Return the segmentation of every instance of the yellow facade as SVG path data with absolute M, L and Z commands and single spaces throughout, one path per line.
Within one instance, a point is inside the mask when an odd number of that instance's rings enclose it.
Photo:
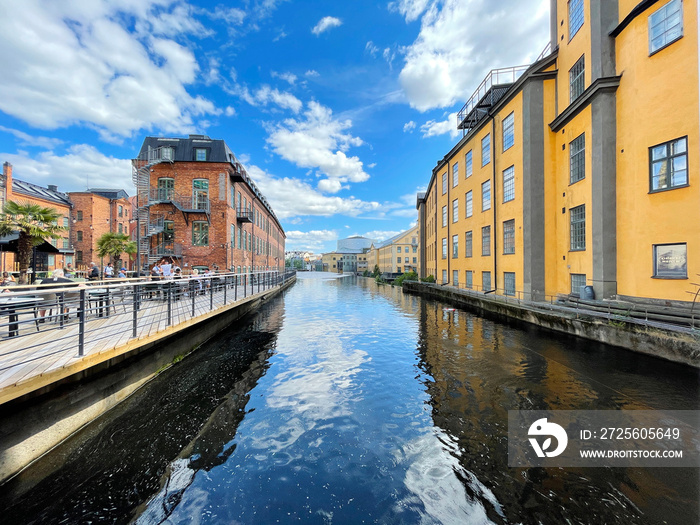
M 700 271 L 700 164 L 697 1 L 677 0 L 655 2 L 588 0 L 580 2 L 553 0 L 551 18 L 552 53 L 513 78 L 500 92 L 490 91 L 475 105 L 471 99 L 460 114 L 460 127 L 466 134 L 434 168 L 426 193 L 418 196 L 424 267 L 421 276 L 434 275 L 438 282 L 538 300 L 560 295 L 579 294 L 583 285 L 599 299 L 612 298 L 676 301 L 691 301 L 692 281 Z M 512 190 L 504 201 L 504 171 L 513 169 Z M 505 147 L 505 119 L 513 119 L 512 146 Z M 490 137 L 490 162 L 481 162 L 484 137 Z M 490 252 L 482 253 L 483 228 L 490 228 Z M 490 202 L 482 209 L 483 183 L 491 184 Z M 465 214 L 467 192 L 472 195 L 472 216 Z M 467 177 L 464 162 L 471 151 L 472 173 Z M 471 231 L 471 256 L 464 250 Z M 478 114 L 475 107 L 487 108 L 487 114 Z
M 373 245 L 368 253 L 368 268 L 370 272 L 374 270 L 375 265 L 378 265 L 380 273 L 402 273 L 413 271 L 420 274 L 420 267 L 419 228 L 416 226 L 386 241 Z

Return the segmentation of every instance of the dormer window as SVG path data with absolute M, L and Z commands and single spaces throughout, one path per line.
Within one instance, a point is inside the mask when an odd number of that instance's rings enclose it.
M 174 156 L 174 149 L 171 147 L 162 147 L 161 152 L 161 158 L 164 160 L 173 160 Z
M 206 161 L 207 159 L 207 150 L 204 148 L 195 148 L 195 160 L 198 161 Z

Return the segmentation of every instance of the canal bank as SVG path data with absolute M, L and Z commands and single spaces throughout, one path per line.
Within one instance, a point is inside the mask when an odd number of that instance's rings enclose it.
M 216 334 L 259 308 L 295 283 L 296 276 L 275 287 L 252 295 L 165 330 L 79 361 L 48 374 L 41 374 L 3 391 L 7 401 L 0 404 L 0 481 L 6 480 L 80 429 L 109 411 L 163 371 L 195 350 Z
M 437 284 L 405 281 L 402 288 L 405 292 L 440 300 L 467 310 L 494 316 L 501 319 L 510 319 L 529 323 L 544 328 L 627 349 L 636 352 L 700 368 L 700 337 L 697 331 L 676 329 L 669 327 L 651 326 L 633 319 L 616 316 L 596 316 L 595 312 L 561 307 L 546 303 L 522 302 L 512 298 L 489 295 Z

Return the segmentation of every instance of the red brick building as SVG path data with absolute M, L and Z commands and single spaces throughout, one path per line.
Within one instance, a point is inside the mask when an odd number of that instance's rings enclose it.
M 219 266 L 221 270 L 244 272 L 284 269 L 285 233 L 271 207 L 223 140 L 212 139 L 203 135 L 191 135 L 186 138 L 146 137 L 138 157 L 133 162 L 135 183 L 137 187 L 138 206 L 135 212 L 141 224 L 139 237 L 142 262 L 150 265 L 163 256 L 171 257 L 183 268 Z
M 11 163 L 5 162 L 0 180 L 0 208 L 6 201 L 14 201 L 20 203 L 29 203 L 55 209 L 60 216 L 57 224 L 66 228 L 59 239 L 48 239 L 34 250 L 33 259 L 30 263 L 30 268 L 36 272 L 47 272 L 57 268 L 62 268 L 69 262 L 73 263 L 73 249 L 71 245 L 69 233 L 72 204 L 67 194 L 58 191 L 57 185 L 50 185 L 44 187 L 25 181 L 13 178 L 13 172 Z M 9 244 L 0 239 L 0 271 L 18 271 L 14 253 L 7 251 Z
M 97 241 L 104 234 L 108 232 L 130 234 L 131 203 L 127 194 L 124 190 L 116 189 L 89 189 L 84 192 L 70 192 L 68 195 L 74 206 L 71 219 L 71 240 L 75 250 L 75 264 L 77 269 L 83 269 L 91 262 L 95 262 L 99 265 L 101 260 L 97 254 Z M 127 253 L 123 253 L 120 258 L 125 266 L 130 268 L 132 264 Z M 103 260 L 103 265 L 107 264 L 108 260 Z

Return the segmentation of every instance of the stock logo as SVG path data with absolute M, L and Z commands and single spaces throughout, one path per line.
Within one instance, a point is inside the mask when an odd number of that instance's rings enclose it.
M 529 436 L 547 437 L 541 445 L 536 437 L 530 437 L 529 440 L 538 457 L 555 457 L 561 454 L 565 449 L 568 443 L 568 438 L 566 432 L 561 426 L 555 423 L 548 422 L 545 417 L 534 422 L 530 427 L 528 431 Z M 552 436 L 556 439 L 557 445 L 554 450 L 548 451 L 552 445 Z

